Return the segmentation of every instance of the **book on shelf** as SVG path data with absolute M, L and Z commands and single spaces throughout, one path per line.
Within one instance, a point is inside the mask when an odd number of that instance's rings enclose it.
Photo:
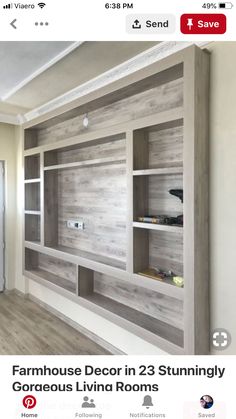
M 139 274 L 155 280 L 161 281 L 165 281 L 165 280 L 169 283 L 173 282 L 173 285 L 175 285 L 181 288 L 184 287 L 184 278 L 176 275 L 175 273 L 171 271 L 166 271 L 168 272 L 158 269 L 152 268 L 148 268 L 138 272 Z
M 160 224 L 166 224 L 166 221 L 168 217 L 165 215 L 154 216 L 144 215 L 146 216 L 142 216 L 138 217 L 138 221 L 141 222 L 145 223 Z
M 165 215 L 145 215 L 143 216 L 139 216 L 137 219 L 138 222 L 154 224 L 168 225 L 177 226 L 183 226 L 183 215 L 180 215 L 176 217 L 173 217 Z
M 162 280 L 166 277 L 161 273 L 157 272 L 157 270 L 153 268 L 147 268 L 147 269 L 140 271 L 139 274 L 140 274 L 147 277 L 161 281 L 164 281 Z

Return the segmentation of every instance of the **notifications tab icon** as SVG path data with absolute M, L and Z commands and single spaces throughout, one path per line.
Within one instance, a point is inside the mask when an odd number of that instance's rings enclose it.
M 187 35 L 196 34 L 224 34 L 226 31 L 226 16 L 223 14 L 182 14 L 180 22 L 180 28 L 182 33 Z

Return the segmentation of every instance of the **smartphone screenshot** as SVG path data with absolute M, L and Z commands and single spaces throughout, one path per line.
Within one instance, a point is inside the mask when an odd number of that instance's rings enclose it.
M 209 418 L 235 419 L 234 378 L 236 371 L 236 287 L 235 283 L 236 261 L 236 118 L 236 2 L 228 2 L 131 0 L 124 1 L 88 0 L 9 2 L 0 0 L 0 365 L 1 417 L 11 419 L 29 418 L 50 419 L 94 418 L 105 419 L 152 418 L 185 419 Z

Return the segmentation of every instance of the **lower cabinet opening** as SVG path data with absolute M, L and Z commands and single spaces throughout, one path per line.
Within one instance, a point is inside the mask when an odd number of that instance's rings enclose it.
M 49 282 L 67 290 L 73 293 L 76 293 L 77 281 L 77 266 L 68 262 L 34 251 L 30 249 L 26 249 L 25 264 L 25 268 L 27 272 Z
M 135 324 L 164 339 L 182 348 L 184 344 L 183 323 L 183 301 L 159 293 L 106 275 L 98 273 L 83 267 L 79 267 L 79 296 L 112 313 Z

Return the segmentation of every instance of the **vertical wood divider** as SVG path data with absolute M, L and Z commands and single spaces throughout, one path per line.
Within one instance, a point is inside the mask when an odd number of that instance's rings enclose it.
M 196 354 L 209 354 L 209 327 L 208 274 L 208 163 L 207 159 L 208 139 L 208 112 L 209 76 L 209 55 L 195 48 L 188 49 L 184 65 L 184 276 L 185 280 L 184 293 L 184 345 L 185 353 L 189 355 Z
M 45 245 L 44 234 L 44 152 L 41 152 L 40 155 L 40 209 L 41 213 L 40 222 L 40 237 L 41 245 L 43 246 Z
M 126 132 L 126 162 L 127 184 L 127 248 L 127 260 L 126 269 L 129 273 L 133 273 L 133 132 L 134 131 L 130 130 Z
M 79 267 L 77 264 L 75 268 L 76 272 L 76 295 L 79 296 L 79 282 L 80 278 L 79 273 Z

